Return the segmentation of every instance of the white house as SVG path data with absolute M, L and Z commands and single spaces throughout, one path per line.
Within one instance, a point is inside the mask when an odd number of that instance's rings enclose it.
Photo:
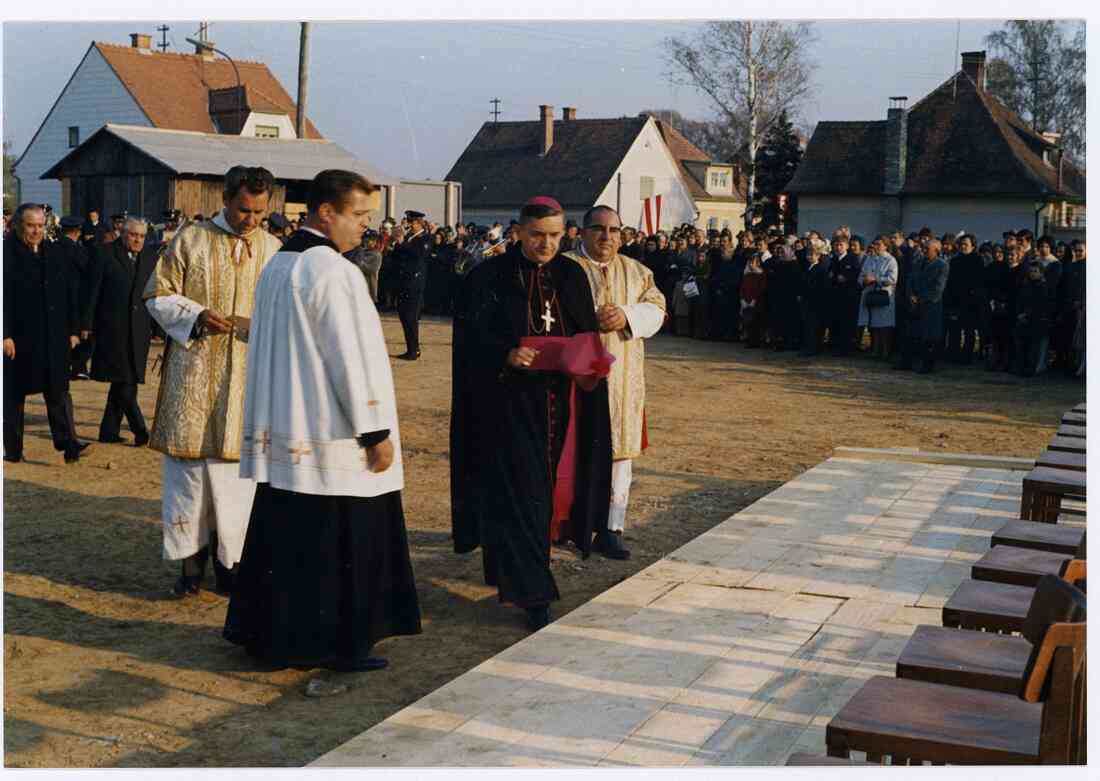
M 61 208 L 64 199 L 60 182 L 39 177 L 104 125 L 113 124 L 268 138 L 294 138 L 295 103 L 264 63 L 236 61 L 240 77 L 240 87 L 231 63 L 206 51 L 202 54 L 167 53 L 151 49 L 149 35 L 133 33 L 130 47 L 93 41 L 13 169 L 20 186 L 20 200 L 47 203 Z M 323 137 L 307 119 L 306 138 Z
M 517 218 L 519 207 L 533 195 L 548 195 L 561 202 L 568 218 L 579 222 L 586 210 L 599 203 L 617 208 L 625 224 L 646 227 L 647 203 L 651 230 L 695 222 L 699 211 L 683 177 L 683 169 L 666 144 L 657 121 L 651 116 L 611 119 L 577 119 L 575 108 L 564 108 L 562 119 L 554 121 L 552 106 L 542 105 L 537 122 L 485 122 L 445 178 L 462 184 L 463 212 L 467 220 L 485 224 Z
M 799 230 L 817 230 L 824 235 L 843 224 L 869 239 L 875 234 L 900 229 L 908 233 L 927 227 L 937 234 L 967 230 L 980 240 L 999 240 L 1004 231 L 1024 228 L 1063 236 L 1084 235 L 1085 201 L 1085 174 L 1064 159 L 1057 135 L 1037 133 L 985 89 L 985 52 L 964 52 L 961 70 L 908 110 L 904 105 L 906 98 L 893 98 L 885 121 L 819 122 L 787 191 L 796 196 Z

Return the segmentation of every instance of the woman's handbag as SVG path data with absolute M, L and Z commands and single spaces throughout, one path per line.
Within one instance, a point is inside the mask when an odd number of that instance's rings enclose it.
M 865 301 L 866 306 L 870 309 L 889 307 L 891 300 L 888 290 L 876 288 L 871 290 L 867 293 Z

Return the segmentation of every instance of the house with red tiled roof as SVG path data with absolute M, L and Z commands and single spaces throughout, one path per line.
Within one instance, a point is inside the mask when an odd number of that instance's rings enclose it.
M 1029 228 L 1037 233 L 1052 232 L 1061 236 L 1084 235 L 1085 207 L 1085 174 L 1065 159 L 1057 135 L 1037 133 L 985 89 L 985 51 L 962 54 L 962 69 L 913 106 L 905 108 L 906 98 L 893 98 L 885 121 L 820 122 L 787 189 L 797 200 L 799 229 L 826 233 L 843 224 L 866 237 L 899 229 L 909 233 L 928 226 L 936 234 L 966 230 L 981 240 L 1000 240 L 1003 231 Z
M 708 154 L 693 144 L 670 124 L 658 118 L 658 128 L 670 152 L 679 165 L 681 176 L 695 203 L 697 214 L 695 226 L 704 229 L 732 229 L 735 233 L 743 227 L 747 201 L 747 183 L 738 162 L 715 162 Z
M 239 83 L 232 63 L 207 51 L 193 54 L 155 51 L 150 45 L 150 35 L 134 33 L 129 47 L 93 41 L 13 169 L 20 186 L 20 200 L 52 204 L 59 212 L 65 208 L 62 185 L 56 180 L 39 177 L 106 124 L 113 124 L 213 134 L 266 138 L 295 139 L 296 104 L 265 63 L 236 60 Z M 306 119 L 305 138 L 322 140 L 322 134 Z

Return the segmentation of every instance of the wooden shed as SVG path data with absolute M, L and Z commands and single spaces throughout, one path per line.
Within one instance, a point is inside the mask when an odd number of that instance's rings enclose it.
M 270 211 L 283 211 L 285 204 L 304 204 L 310 180 L 322 170 L 334 168 L 356 171 L 383 188 L 378 202 L 382 208 L 393 200 L 387 195 L 398 183 L 333 142 L 321 139 L 271 139 L 107 124 L 42 174 L 42 178 L 62 181 L 62 213 L 83 214 L 93 207 L 108 215 L 123 212 L 158 222 L 166 210 L 179 209 L 186 215 L 212 215 L 222 208 L 222 183 L 225 172 L 235 165 L 262 166 L 271 171 L 276 181 Z

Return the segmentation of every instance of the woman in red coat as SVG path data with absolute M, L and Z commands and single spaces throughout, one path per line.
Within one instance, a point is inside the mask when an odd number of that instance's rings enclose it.
M 767 278 L 762 267 L 762 255 L 756 251 L 749 258 L 740 286 L 741 310 L 741 321 L 745 331 L 746 346 L 752 348 L 759 347 L 766 325 L 766 306 Z

